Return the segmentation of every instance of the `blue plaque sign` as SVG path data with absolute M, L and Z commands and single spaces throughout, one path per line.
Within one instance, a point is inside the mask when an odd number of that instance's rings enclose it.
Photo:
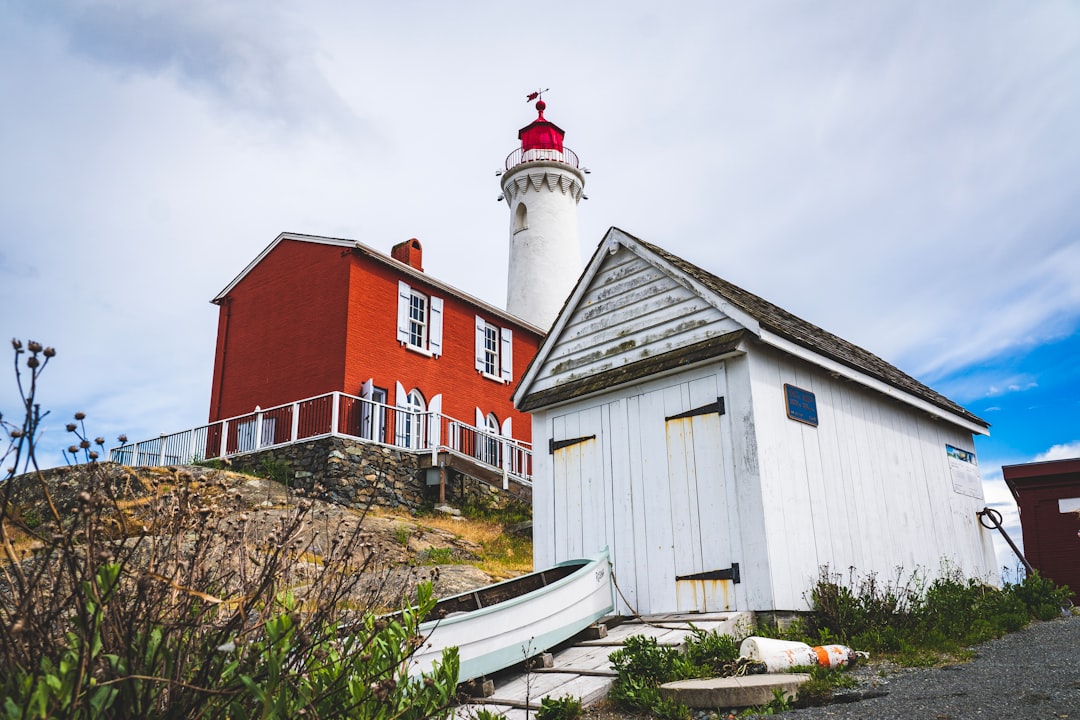
M 784 384 L 785 397 L 787 416 L 791 419 L 813 426 L 818 426 L 818 418 L 815 395 L 813 393 L 788 384 Z

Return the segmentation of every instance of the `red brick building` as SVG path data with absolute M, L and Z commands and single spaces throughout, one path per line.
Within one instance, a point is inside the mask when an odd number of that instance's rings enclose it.
M 526 442 L 532 437 L 529 417 L 514 410 L 509 395 L 543 339 L 542 330 L 430 277 L 422 269 L 422 245 L 415 239 L 394 246 L 390 257 L 351 240 L 282 233 L 212 301 L 220 307 L 209 421 L 213 422 L 328 393 L 341 392 L 398 408 L 437 413 Z M 384 426 L 367 430 L 376 434 L 395 431 Z M 386 422 L 357 417 L 358 422 Z M 285 430 L 269 428 L 271 435 Z

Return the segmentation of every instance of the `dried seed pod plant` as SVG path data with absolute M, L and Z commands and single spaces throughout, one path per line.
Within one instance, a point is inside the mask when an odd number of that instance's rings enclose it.
M 7 715 L 31 718 L 179 718 L 328 717 L 413 718 L 446 716 L 456 687 L 457 659 L 453 652 L 422 682 L 407 677 L 408 658 L 418 644 L 417 625 L 435 602 L 429 585 L 420 587 L 418 607 L 387 620 L 375 620 L 376 594 L 359 588 L 359 577 L 375 569 L 376 556 L 363 548 L 363 516 L 334 528 L 314 519 L 314 504 L 306 498 L 282 508 L 249 513 L 214 470 L 167 468 L 150 480 L 121 465 L 105 462 L 105 438 L 87 433 L 85 413 L 77 413 L 66 429 L 75 436 L 66 452 L 67 472 L 41 471 L 35 453 L 44 413 L 36 401 L 39 378 L 57 352 L 37 342 L 13 340 L 16 379 L 23 408 L 17 424 L 2 415 L 4 477 L 0 491 L 0 684 Z M 338 542 L 316 546 L 320 534 Z

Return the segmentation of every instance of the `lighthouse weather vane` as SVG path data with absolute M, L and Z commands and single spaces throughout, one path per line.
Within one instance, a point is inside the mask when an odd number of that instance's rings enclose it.
M 527 102 L 531 102 L 537 99 L 542 99 L 542 93 L 549 91 L 549 89 L 545 89 L 529 93 L 527 96 Z

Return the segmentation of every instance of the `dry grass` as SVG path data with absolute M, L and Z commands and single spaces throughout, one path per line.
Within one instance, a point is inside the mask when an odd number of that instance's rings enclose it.
M 382 510 L 372 511 L 372 515 L 388 518 L 424 529 L 440 531 L 451 534 L 467 542 L 478 545 L 483 549 L 479 559 L 467 563 L 482 570 L 496 580 L 508 579 L 532 571 L 532 544 L 529 538 L 507 532 L 503 524 L 495 521 L 471 518 L 456 518 L 443 514 L 428 515 L 418 518 L 413 515 Z

